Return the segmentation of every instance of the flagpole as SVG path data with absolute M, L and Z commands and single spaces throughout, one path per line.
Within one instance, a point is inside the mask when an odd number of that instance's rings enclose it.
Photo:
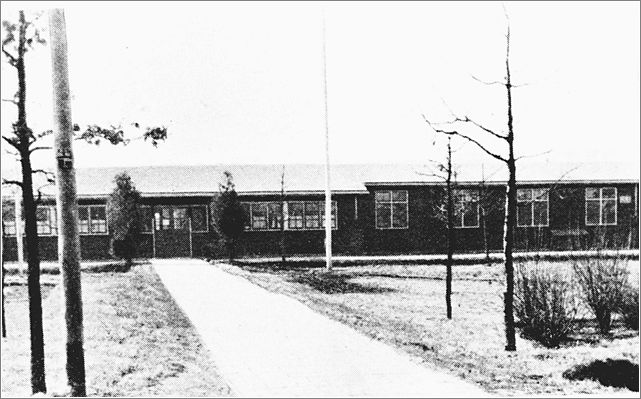
M 325 112 L 325 184 L 326 182 L 325 191 L 325 247 L 326 267 L 327 271 L 332 269 L 332 224 L 331 222 L 332 210 L 330 182 L 330 164 L 329 141 L 328 116 L 327 83 L 326 46 L 326 41 L 325 12 L 323 9 L 322 19 L 323 59 L 324 102 Z

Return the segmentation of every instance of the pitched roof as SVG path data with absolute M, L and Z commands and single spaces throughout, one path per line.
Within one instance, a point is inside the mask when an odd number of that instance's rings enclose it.
M 282 165 L 220 165 L 213 165 L 81 168 L 76 173 L 78 194 L 83 197 L 104 196 L 112 190 L 114 176 L 121 172 L 127 172 L 142 195 L 209 195 L 218 191 L 218 185 L 225 171 L 231 172 L 238 192 L 242 194 L 280 192 Z M 334 192 L 366 192 L 366 184 L 428 184 L 442 181 L 430 175 L 435 169 L 429 165 L 413 164 L 342 164 L 331 166 L 331 187 Z M 591 181 L 639 181 L 639 165 L 630 162 L 567 164 L 536 162 L 522 163 L 517 170 L 518 182 Z M 325 185 L 325 174 L 324 165 L 312 164 L 285 165 L 285 189 L 289 192 L 323 192 Z M 457 182 L 477 182 L 483 180 L 496 183 L 504 182 L 507 178 L 506 167 L 499 163 L 487 163 L 483 169 L 479 164 L 458 164 Z M 49 187 L 43 193 L 54 194 L 53 188 Z

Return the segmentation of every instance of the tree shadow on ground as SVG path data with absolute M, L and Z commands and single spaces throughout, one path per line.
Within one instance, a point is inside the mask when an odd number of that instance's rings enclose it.
M 291 273 L 288 277 L 288 281 L 304 284 L 316 290 L 326 294 L 368 293 L 372 294 L 392 292 L 396 290 L 389 288 L 370 285 L 366 285 L 355 282 L 348 281 L 358 276 L 323 272 L 307 272 L 305 273 Z
M 563 377 L 570 380 L 583 380 L 588 379 L 596 381 L 605 386 L 625 388 L 635 392 L 639 392 L 639 365 L 626 360 L 620 360 L 607 359 L 604 361 L 598 359 L 586 364 L 579 364 L 567 370 L 563 373 Z

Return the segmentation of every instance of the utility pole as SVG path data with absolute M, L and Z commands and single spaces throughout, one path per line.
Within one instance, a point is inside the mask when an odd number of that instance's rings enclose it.
M 75 172 L 73 163 L 72 140 L 73 128 L 71 113 L 67 55 L 66 27 L 63 9 L 51 9 L 49 13 L 49 24 L 51 40 L 52 72 L 54 109 L 54 124 L 56 164 L 57 204 L 59 235 L 58 244 L 65 300 L 66 344 L 66 367 L 68 383 L 72 396 L 86 397 L 84 353 L 83 344 L 83 319 L 80 264 L 80 244 L 78 232 L 78 213 Z
M 329 142 L 328 115 L 327 86 L 326 46 L 325 23 L 325 15 L 323 10 L 323 66 L 324 88 L 325 122 L 325 151 L 326 155 L 325 164 L 325 175 L 326 179 L 325 196 L 325 244 L 326 270 L 332 270 L 332 227 L 331 222 L 332 210 L 330 180 L 330 165 Z

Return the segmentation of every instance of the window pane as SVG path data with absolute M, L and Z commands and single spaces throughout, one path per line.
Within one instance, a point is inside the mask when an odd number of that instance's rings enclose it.
M 520 226 L 532 226 L 532 203 L 522 203 L 518 204 L 517 211 L 517 224 Z
M 605 198 L 612 199 L 616 198 L 616 189 L 612 187 L 602 188 L 602 198 Z
M 258 230 L 267 228 L 267 204 L 263 203 L 252 203 L 252 229 L 256 229 Z
M 241 203 L 241 206 L 244 212 L 245 216 L 245 229 L 250 229 L 251 227 L 250 208 L 250 203 Z
M 586 199 L 599 199 L 599 189 L 591 188 L 587 188 L 586 191 Z
M 288 205 L 288 224 L 290 229 L 299 229 L 303 228 L 303 203 L 299 202 L 289 202 Z
M 394 203 L 392 211 L 392 227 L 397 228 L 403 228 L 407 227 L 407 203 Z
M 36 209 L 37 231 L 38 234 L 47 235 L 52 234 L 50 208 L 46 206 L 41 206 Z
M 90 210 L 90 219 L 91 227 L 90 231 L 95 234 L 96 233 L 105 233 L 107 230 L 106 224 L 105 207 L 103 206 L 93 206 L 89 208 Z
M 192 231 L 207 231 L 207 214 L 205 206 L 196 206 L 191 208 Z
M 602 224 L 616 224 L 616 200 L 604 200 L 603 203 L 603 210 L 602 219 L 603 217 Z
M 381 202 L 381 201 L 385 202 L 389 202 L 391 200 L 391 196 L 389 191 L 379 191 L 375 193 L 375 196 L 376 202 Z
M 391 192 L 392 196 L 392 201 L 398 202 L 399 201 L 407 201 L 407 191 L 403 190 L 397 190 Z
M 2 211 L 3 231 L 4 235 L 16 235 L 15 211 L 15 207 L 7 204 L 7 206 L 3 206 Z
M 596 225 L 600 223 L 599 208 L 601 204 L 597 201 L 586 201 L 586 223 L 590 225 Z
M 548 200 L 549 190 L 545 189 L 534 189 L 532 194 L 534 202 L 535 201 L 546 201 Z
M 166 230 L 171 229 L 172 224 L 171 223 L 171 219 L 172 213 L 171 208 L 167 207 L 163 207 L 161 211 L 161 228 L 162 230 Z
M 79 232 L 82 233 L 89 233 L 89 211 L 88 207 L 84 206 L 79 206 L 78 210 L 79 214 Z
M 548 226 L 548 215 L 547 202 L 539 202 L 541 201 L 533 203 L 534 211 L 534 226 Z
M 517 200 L 520 202 L 532 201 L 532 190 L 530 189 L 518 189 L 517 192 Z
M 281 203 L 270 203 L 269 206 L 268 221 L 269 229 L 281 229 L 281 221 L 282 217 L 281 212 Z
M 305 227 L 312 229 L 316 228 L 320 228 L 321 224 L 320 215 L 321 202 L 305 202 Z
M 463 214 L 462 222 L 464 227 L 478 227 L 479 223 L 477 222 L 479 221 L 478 216 L 479 216 L 478 209 L 478 202 L 469 202 L 465 208 Z
M 140 209 L 140 215 L 141 231 L 144 232 L 151 232 L 152 228 L 152 218 L 151 207 L 149 206 L 141 206 Z
M 377 203 L 376 206 L 376 228 L 391 228 L 391 204 L 387 203 Z

